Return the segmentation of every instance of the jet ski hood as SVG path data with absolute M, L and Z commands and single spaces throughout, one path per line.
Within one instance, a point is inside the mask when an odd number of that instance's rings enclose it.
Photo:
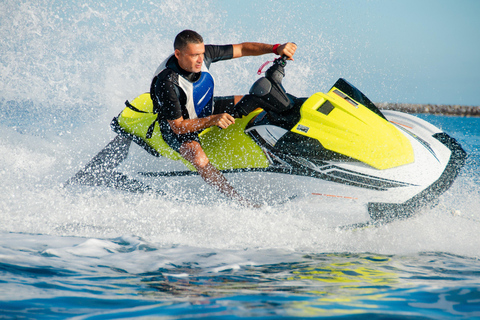
M 308 98 L 300 109 L 301 119 L 291 131 L 317 140 L 326 149 L 360 161 L 377 169 L 389 169 L 414 162 L 414 153 L 411 143 L 394 124 L 390 123 L 372 103 L 357 89 L 343 79 L 339 79 L 327 94 L 317 93 Z

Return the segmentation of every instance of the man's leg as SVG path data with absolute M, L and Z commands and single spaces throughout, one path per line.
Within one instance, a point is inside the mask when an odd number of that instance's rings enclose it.
M 227 196 L 244 204 L 249 204 L 228 182 L 221 172 L 212 165 L 201 146 L 197 141 L 189 141 L 183 143 L 179 151 L 181 155 L 195 167 L 200 175 L 207 183 Z

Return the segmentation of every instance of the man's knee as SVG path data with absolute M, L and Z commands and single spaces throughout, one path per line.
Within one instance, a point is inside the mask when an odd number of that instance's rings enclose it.
M 190 141 L 182 144 L 180 151 L 181 155 L 187 160 L 192 163 L 196 167 L 202 168 L 209 164 L 209 160 L 200 144 L 196 141 Z

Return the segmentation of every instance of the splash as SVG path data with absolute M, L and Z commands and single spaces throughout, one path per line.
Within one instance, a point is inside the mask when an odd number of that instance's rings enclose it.
M 335 68 L 343 63 L 337 54 L 343 52 L 332 37 L 319 30 L 310 33 L 307 28 L 288 29 L 298 15 L 284 15 L 288 23 L 277 28 L 237 29 L 226 22 L 229 18 L 216 1 L 207 1 L 199 8 L 198 1 L 179 0 L 156 3 L 152 1 L 122 1 L 108 4 L 91 1 L 5 0 L 0 5 L 0 113 L 0 180 L 0 231 L 68 236 L 110 238 L 131 234 L 167 246 L 178 245 L 228 249 L 255 248 L 276 248 L 326 252 L 345 251 L 399 252 L 410 251 L 446 250 L 456 253 L 478 256 L 478 225 L 450 215 L 451 208 L 462 212 L 464 216 L 478 216 L 475 210 L 478 199 L 478 180 L 472 182 L 472 175 L 462 176 L 450 193 L 441 198 L 439 206 L 416 219 L 395 223 L 384 228 L 353 231 L 339 231 L 326 225 L 319 211 L 338 213 L 335 204 L 313 209 L 309 205 L 299 201 L 255 211 L 237 207 L 214 193 L 199 180 L 193 187 L 207 200 L 191 203 L 156 197 L 151 195 L 138 196 L 101 188 L 69 190 L 61 185 L 107 144 L 114 135 L 108 127 L 110 120 L 122 110 L 124 101 L 149 90 L 151 77 L 160 62 L 171 53 L 172 39 L 181 29 L 194 28 L 210 43 L 231 43 L 245 41 L 258 41 L 276 43 L 280 39 L 300 39 L 298 57 L 289 64 L 284 86 L 293 95 L 304 96 L 327 89 L 334 79 Z M 257 78 L 256 71 L 267 58 L 250 57 L 212 66 L 218 84 L 217 95 L 244 94 Z M 458 204 L 458 196 L 466 191 L 477 196 Z M 282 8 L 275 4 L 272 13 L 279 19 Z M 443 238 L 454 227 L 458 237 Z M 144 161 L 146 166 L 160 160 L 151 158 Z M 173 190 L 180 182 L 173 180 Z M 262 18 L 260 25 L 268 23 Z

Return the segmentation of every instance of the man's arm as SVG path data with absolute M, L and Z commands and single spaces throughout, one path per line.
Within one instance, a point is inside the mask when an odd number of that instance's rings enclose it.
M 245 56 L 256 56 L 271 53 L 273 53 L 273 49 L 274 45 L 262 43 L 252 42 L 246 42 L 242 43 L 233 45 L 233 58 L 237 58 Z M 285 55 L 291 60 L 293 60 L 293 56 L 295 52 L 297 47 L 294 43 L 289 42 L 278 46 L 277 51 L 278 55 Z
M 208 128 L 215 125 L 223 129 L 235 123 L 235 119 L 230 115 L 226 113 L 222 113 L 202 118 L 192 119 L 184 119 L 183 117 L 173 120 L 167 120 L 172 130 L 176 134 L 182 134 L 194 132 Z

